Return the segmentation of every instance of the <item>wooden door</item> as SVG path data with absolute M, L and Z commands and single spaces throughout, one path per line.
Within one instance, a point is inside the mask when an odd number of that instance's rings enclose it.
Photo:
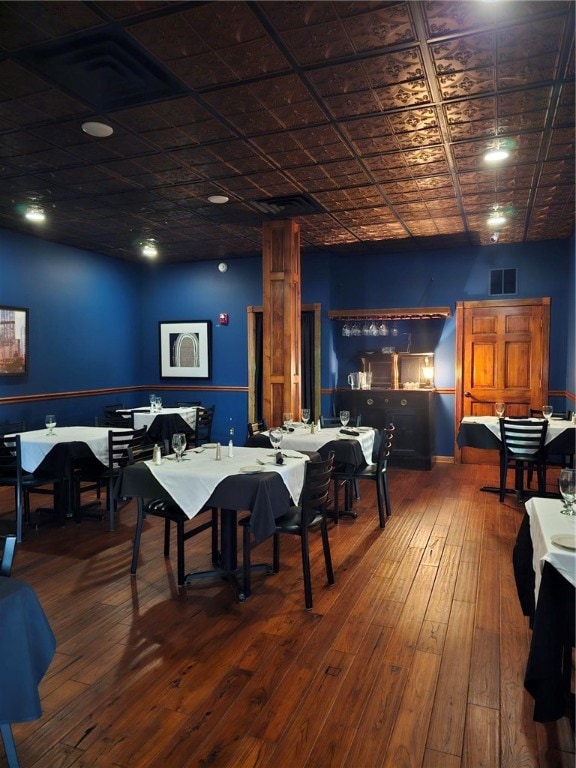
M 463 415 L 494 415 L 494 403 L 500 401 L 506 403 L 506 416 L 528 416 L 531 408 L 539 408 L 547 401 L 548 391 L 549 330 L 550 298 L 524 300 L 458 302 L 456 312 L 457 342 L 456 429 Z M 466 448 L 461 451 L 460 459 L 464 463 L 493 463 L 498 460 L 495 452 Z

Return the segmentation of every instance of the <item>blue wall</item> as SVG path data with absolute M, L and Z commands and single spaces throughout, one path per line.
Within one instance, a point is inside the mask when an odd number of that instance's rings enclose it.
M 239 442 L 243 440 L 247 418 L 247 393 L 218 389 L 248 386 L 246 306 L 262 304 L 261 258 L 230 260 L 228 273 L 219 273 L 216 262 L 175 265 L 156 263 L 134 264 L 0 230 L 0 304 L 30 308 L 29 373 L 24 377 L 0 377 L 0 397 L 42 394 L 48 397 L 38 402 L 0 405 L 0 421 L 25 418 L 31 428 L 42 426 L 46 411 L 55 411 L 61 423 L 91 423 L 106 402 L 121 400 L 129 406 L 147 402 L 148 392 L 157 391 L 167 404 L 181 397 L 216 404 L 215 439 L 225 439 L 229 417 L 235 422 Z M 571 401 L 552 402 L 557 408 L 574 407 L 574 238 L 569 241 L 555 241 L 519 246 L 502 245 L 411 254 L 390 254 L 353 260 L 323 254 L 302 256 L 302 302 L 322 305 L 322 388 L 329 391 L 345 382 L 348 371 L 357 370 L 357 348 L 341 335 L 342 324 L 327 320 L 327 309 L 435 306 L 450 306 L 453 313 L 456 301 L 487 299 L 490 268 L 518 267 L 518 298 L 551 296 L 551 322 L 550 389 L 570 393 Z M 212 320 L 213 373 L 210 381 L 183 380 L 183 386 L 198 386 L 198 393 L 178 389 L 179 379 L 160 379 L 158 356 L 158 322 L 170 320 Z M 440 390 L 455 388 L 455 322 L 453 317 L 445 321 L 421 321 L 400 324 L 398 341 L 389 336 L 378 340 L 379 346 L 399 344 L 412 334 L 412 351 L 435 351 L 435 383 Z M 437 395 L 436 454 L 453 455 L 454 395 L 450 392 Z M 97 393 L 68 399 L 62 392 L 123 388 L 122 393 Z M 332 396 L 322 395 L 322 412 L 331 411 Z M 229 313 L 229 326 L 218 325 L 219 312 Z M 366 339 L 360 339 L 360 348 L 366 348 Z

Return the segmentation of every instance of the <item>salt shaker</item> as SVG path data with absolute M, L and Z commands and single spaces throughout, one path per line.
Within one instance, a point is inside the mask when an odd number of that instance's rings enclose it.
M 160 446 L 157 444 L 154 445 L 153 454 L 153 463 L 156 465 L 161 465 L 162 461 L 162 456 Z
M 216 445 L 216 449 L 215 460 L 217 461 L 221 460 L 221 444 L 218 442 Z

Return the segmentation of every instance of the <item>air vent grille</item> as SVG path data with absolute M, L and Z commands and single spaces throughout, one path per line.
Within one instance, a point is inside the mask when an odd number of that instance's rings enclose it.
M 248 202 L 248 205 L 259 213 L 271 217 L 292 217 L 303 216 L 325 212 L 323 208 L 315 201 L 307 195 L 291 195 L 287 196 L 271 197 Z

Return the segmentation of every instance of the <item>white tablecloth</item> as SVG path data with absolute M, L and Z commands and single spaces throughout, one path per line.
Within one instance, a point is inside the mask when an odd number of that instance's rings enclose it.
M 121 414 L 132 414 L 133 421 L 135 429 L 148 428 L 157 416 L 175 414 L 180 415 L 193 430 L 196 426 L 196 421 L 197 407 L 190 407 L 168 408 L 163 407 L 161 411 L 152 413 L 148 410 L 132 409 L 122 409 L 117 412 Z
M 79 426 L 61 427 L 56 426 L 53 435 L 48 435 L 46 428 L 39 430 L 20 432 L 22 453 L 22 465 L 24 470 L 28 472 L 34 472 L 53 447 L 58 443 L 83 442 L 91 449 L 97 459 L 106 466 L 108 465 L 108 431 L 123 431 L 119 428 Z
M 530 519 L 530 531 L 533 547 L 533 566 L 536 578 L 535 589 L 536 605 L 538 596 L 542 570 L 544 562 L 550 562 L 572 585 L 576 586 L 576 552 L 556 545 L 551 540 L 555 534 L 571 534 L 576 536 L 576 516 L 567 516 L 560 512 L 563 506 L 563 500 L 534 497 L 526 502 L 525 506 Z
M 488 429 L 499 439 L 501 438 L 500 429 L 499 418 L 495 416 L 466 416 L 462 418 L 462 424 L 482 424 Z M 566 420 L 559 420 L 551 419 L 548 425 L 545 443 L 548 444 L 563 432 L 568 429 L 574 430 L 576 437 L 576 425 Z M 531 421 L 538 422 L 543 419 L 530 418 L 526 421 Z
M 313 433 L 310 432 L 310 426 L 304 426 L 294 425 L 294 432 L 284 432 L 281 446 L 282 450 L 293 450 L 310 452 L 317 451 L 329 442 L 340 439 L 355 440 L 360 443 L 366 463 L 371 465 L 375 436 L 375 431 L 372 427 L 349 428 L 360 433 L 358 436 L 341 434 L 341 428 L 327 427 Z M 269 435 L 269 431 L 264 434 Z
M 201 451 L 194 449 L 185 453 L 185 460 L 177 462 L 174 457 L 163 457 L 161 466 L 150 462 L 145 463 L 156 479 L 166 490 L 188 517 L 192 518 L 201 511 L 217 486 L 222 480 L 230 475 L 241 473 L 242 467 L 256 467 L 265 472 L 273 471 L 280 474 L 293 500 L 297 503 L 300 497 L 304 480 L 305 466 L 308 457 L 284 458 L 284 464 L 277 465 L 270 449 L 258 448 L 234 447 L 234 455 L 231 459 L 227 454 L 228 446 L 221 446 L 221 461 L 215 461 L 216 448 L 208 448 Z M 258 460 L 265 462 L 264 467 L 258 464 Z

